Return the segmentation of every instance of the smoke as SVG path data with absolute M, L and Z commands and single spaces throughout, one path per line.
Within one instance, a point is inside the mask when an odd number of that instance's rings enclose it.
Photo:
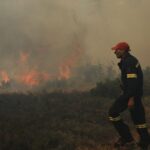
M 148 49 L 150 45 L 149 41 L 150 37 L 149 26 L 150 26 L 149 15 L 150 12 L 149 7 L 150 2 L 147 0 L 114 0 L 116 1 L 108 0 L 12 0 L 1 0 L 0 5 L 0 70 L 6 70 L 12 78 L 24 70 L 28 70 L 33 69 L 55 73 L 59 72 L 59 66 L 68 60 L 80 48 L 80 54 L 72 66 L 79 65 L 86 61 L 89 61 L 93 63 L 100 63 L 108 65 L 113 61 L 117 61 L 110 48 L 119 41 L 127 41 L 131 46 L 132 51 L 139 59 L 143 66 L 149 65 L 149 58 L 150 52 Z M 28 54 L 27 62 L 24 65 L 19 62 L 21 53 L 25 53 Z
M 142 64 L 142 66 L 145 66 L 149 65 L 149 59 L 150 51 L 149 53 L 148 49 L 150 46 L 148 40 L 150 37 L 149 27 L 150 25 L 150 21 L 148 20 L 149 8 L 148 9 L 150 2 L 147 0 L 117 0 L 113 1 L 109 0 L 100 0 L 102 1 L 97 0 L 96 2 L 95 0 L 96 7 L 95 5 L 93 11 L 85 17 L 86 26 L 88 31 L 85 41 L 86 41 L 86 49 L 94 62 L 100 61 L 103 64 L 110 64 L 111 60 L 116 61 L 116 59 L 112 52 L 110 50 L 111 47 L 115 44 L 121 41 L 127 41 L 130 45 L 133 54 L 137 56 Z
M 75 53 L 80 46 L 81 51 L 84 51 L 83 45 L 84 43 L 84 30 L 78 21 L 75 14 L 67 7 L 58 2 L 52 1 L 28 1 L 30 0 L 24 1 L 16 0 L 15 2 L 9 1 L 1 1 L 0 8 L 1 12 L 2 12 L 0 16 L 1 20 L 0 29 L 1 32 L 0 37 L 0 64 L 1 62 L 0 70 L 5 70 L 13 78 L 17 76 L 22 73 L 26 73 L 26 72 L 34 69 L 35 70 L 47 72 L 54 74 L 58 73 L 60 65 L 64 63 L 64 61 L 68 60 L 71 55 Z M 19 62 L 22 53 L 27 53 L 28 57 L 27 61 L 23 64 Z M 77 63 L 77 64 L 81 61 L 79 59 Z

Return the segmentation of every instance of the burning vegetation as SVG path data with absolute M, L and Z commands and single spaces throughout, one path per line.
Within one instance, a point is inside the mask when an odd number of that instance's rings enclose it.
M 82 85 L 82 86 L 86 87 L 90 86 L 87 83 L 91 84 L 92 83 L 95 84 L 94 78 L 97 76 L 96 80 L 98 80 L 98 74 L 100 74 L 100 70 L 99 66 L 93 70 L 94 69 L 94 65 L 82 65 L 82 66 L 78 64 L 83 56 L 84 50 L 79 46 L 77 46 L 73 52 L 67 56 L 57 65 L 58 67 L 54 70 L 57 70 L 53 72 L 43 67 L 37 65 L 40 63 L 33 63 L 31 60 L 33 59 L 31 53 L 29 52 L 20 52 L 19 57 L 16 61 L 17 61 L 17 65 L 14 69 L 13 73 L 8 70 L 9 69 L 4 69 L 0 71 L 0 83 L 1 89 L 6 89 L 11 91 L 15 91 L 30 90 L 40 89 L 43 88 L 48 90 L 53 89 L 63 89 L 66 87 L 71 89 L 72 88 L 78 88 Z M 92 74 L 94 74 L 95 76 L 92 77 L 93 79 L 90 79 Z M 96 69 L 97 71 L 97 75 L 96 75 L 95 74 Z M 40 49 L 41 54 L 43 53 L 42 49 L 41 51 Z M 90 80 L 94 81 L 90 82 Z M 86 70 L 89 69 L 89 71 Z
M 9 86 L 10 82 L 10 79 L 6 71 L 0 71 L 0 75 L 1 79 L 0 87 L 2 87 L 7 88 L 5 87 Z

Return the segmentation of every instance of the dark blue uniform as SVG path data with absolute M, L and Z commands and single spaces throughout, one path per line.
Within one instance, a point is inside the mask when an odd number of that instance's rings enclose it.
M 143 75 L 140 64 L 139 63 L 137 59 L 133 56 L 128 53 L 127 54 L 121 61 L 118 65 L 121 71 L 122 90 L 124 91 L 124 95 L 129 98 L 129 97 L 136 96 L 142 96 L 143 94 Z
M 133 138 L 130 132 L 128 127 L 123 121 L 121 118 L 120 113 L 127 109 L 128 107 L 128 101 L 130 97 L 134 97 L 134 103 L 135 103 L 133 108 L 129 109 L 133 121 L 138 132 L 140 136 L 140 142 L 141 140 L 144 144 L 148 141 L 149 135 L 148 136 L 147 126 L 145 120 L 145 113 L 143 105 L 141 101 L 141 100 L 143 93 L 143 75 L 141 67 L 137 59 L 133 56 L 128 53 L 127 54 L 124 58 L 123 57 L 118 65 L 121 71 L 121 87 L 123 91 L 122 95 L 114 102 L 109 111 L 109 119 L 113 124 L 116 129 L 122 138 L 128 142 L 133 140 Z

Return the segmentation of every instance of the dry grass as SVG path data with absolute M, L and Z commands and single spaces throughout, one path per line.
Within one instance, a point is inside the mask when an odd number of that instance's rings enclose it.
M 100 97 L 93 97 L 89 94 L 83 93 L 71 93 L 73 94 L 55 93 L 51 94 L 45 93 L 47 94 L 37 95 L 30 94 L 28 95 L 19 94 L 7 95 L 0 95 L 0 149 L 13 150 L 113 150 L 112 144 L 107 144 L 112 141 L 117 136 L 114 129 L 108 121 L 107 118 L 107 112 L 113 100 L 111 99 Z M 144 104 L 146 104 L 146 115 L 148 119 L 150 115 L 149 107 L 150 109 L 150 103 L 149 98 L 144 99 Z M 135 138 L 138 138 L 136 133 L 134 130 L 133 134 Z M 133 129 L 133 126 L 130 127 Z

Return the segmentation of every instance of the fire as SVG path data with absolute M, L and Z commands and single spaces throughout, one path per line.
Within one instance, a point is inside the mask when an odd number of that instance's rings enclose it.
M 59 79 L 65 79 L 65 80 L 69 79 L 71 74 L 70 67 L 67 65 L 61 65 L 59 69 L 60 71 L 60 75 Z
M 21 82 L 22 82 L 27 85 L 34 86 L 39 84 L 38 77 L 37 73 L 35 71 L 31 71 L 31 72 L 26 73 L 21 76 Z
M 25 73 L 20 76 L 20 82 L 21 82 L 26 85 L 33 86 L 31 87 L 35 86 L 38 86 L 42 81 L 46 81 L 50 79 L 50 75 L 48 73 L 44 72 L 39 72 L 35 70 L 31 70 L 31 71 Z
M 61 80 L 68 80 L 72 75 L 72 68 L 77 64 L 80 57 L 83 51 L 77 44 L 78 47 L 75 47 L 73 53 L 69 54 L 65 60 L 58 66 L 58 73 L 55 72 L 51 73 L 41 70 L 41 68 L 39 68 L 38 64 L 30 64 L 30 62 L 33 62 L 28 60 L 32 57 L 30 57 L 30 53 L 25 52 L 21 52 L 19 57 L 17 61 L 18 63 L 19 70 L 14 69 L 13 73 L 12 74 L 13 76 L 11 77 L 13 80 L 12 84 L 15 85 L 15 82 L 21 84 L 31 87 L 36 87 L 46 82 L 46 81 L 58 79 Z M 8 84 L 10 83 L 10 79 L 8 73 L 5 71 L 0 71 L 1 84 Z M 32 65 L 32 70 L 31 68 Z
M 6 71 L 2 71 L 1 70 L 0 75 L 2 79 L 2 82 L 7 83 L 11 80 L 10 79 Z
M 0 84 L 0 88 L 4 88 L 8 86 L 9 86 L 10 80 L 10 79 L 7 72 L 5 71 L 0 71 L 0 75 L 1 79 Z
M 29 53 L 23 52 L 21 52 L 20 55 L 19 62 L 21 62 L 22 68 L 23 69 L 22 72 L 17 75 L 16 76 L 16 81 L 19 82 L 20 82 L 26 85 L 34 87 L 32 86 L 37 86 L 41 83 L 39 82 L 45 81 L 50 79 L 50 75 L 48 73 L 44 72 L 41 71 L 41 72 L 34 69 L 30 70 L 28 67 L 28 65 Z
M 71 72 L 71 68 L 75 66 L 82 53 L 82 50 L 79 45 L 75 52 L 73 53 L 69 56 L 67 60 L 65 60 L 63 64 L 60 65 L 59 70 L 60 74 L 59 72 L 60 76 L 59 74 L 59 79 L 65 79 L 65 80 L 70 78 L 72 73 Z

